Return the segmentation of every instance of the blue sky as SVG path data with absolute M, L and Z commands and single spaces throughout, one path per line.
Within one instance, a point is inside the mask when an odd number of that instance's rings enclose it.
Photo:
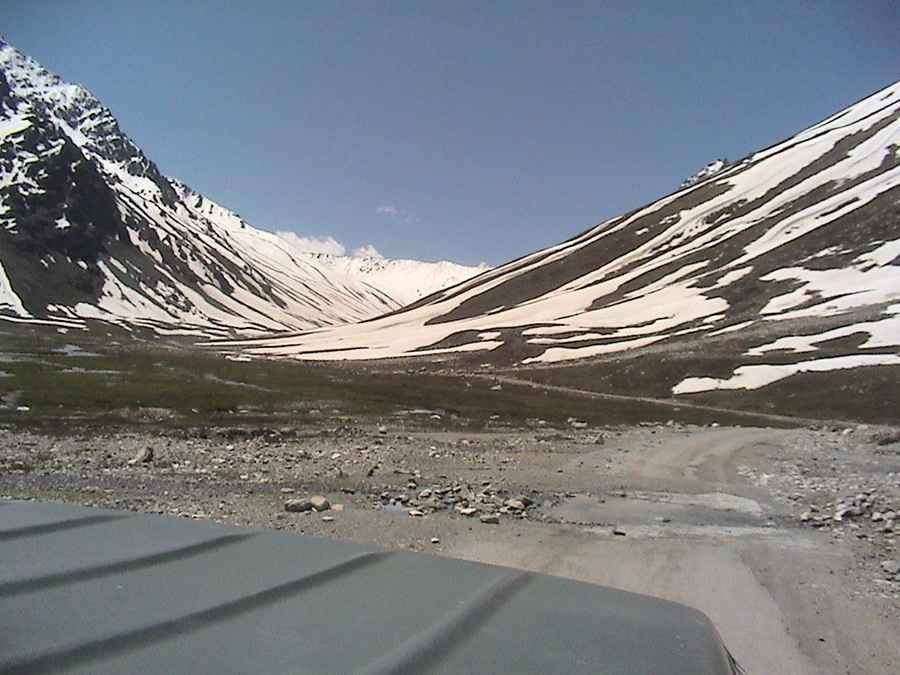
M 744 2 L 381 2 L 221 2 L 59 2 L 7 0 L 0 9 L 0 27 L 6 39 L 70 81 L 85 85 L 113 110 L 124 129 L 162 169 L 263 228 L 334 238 L 350 250 L 369 243 L 387 256 L 498 263 L 558 241 L 673 190 L 682 179 L 719 155 L 736 159 L 798 130 L 900 78 L 900 9 L 892 1 Z

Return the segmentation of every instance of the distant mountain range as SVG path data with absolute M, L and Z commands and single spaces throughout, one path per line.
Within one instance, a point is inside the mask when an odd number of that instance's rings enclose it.
M 82 327 L 87 319 L 152 329 L 161 334 L 181 333 L 217 336 L 300 330 L 372 318 L 485 270 L 442 262 L 394 261 L 375 258 L 325 257 L 299 249 L 275 234 L 256 229 L 233 212 L 205 198 L 180 181 L 166 177 L 122 131 L 110 110 L 82 87 L 65 82 L 11 46 L 0 41 L 0 320 L 50 323 L 69 328 Z
M 318 262 L 327 268 L 356 279 L 360 279 L 386 293 L 403 305 L 409 304 L 433 293 L 466 280 L 491 268 L 487 265 L 465 266 L 446 261 L 432 262 L 423 262 L 414 260 L 390 259 L 372 256 L 336 256 L 328 254 L 313 254 Z
M 366 359 L 428 355 L 531 367 L 591 358 L 593 362 L 652 352 L 660 355 L 653 366 L 672 394 L 761 387 L 798 373 L 837 371 L 860 366 L 900 366 L 900 86 L 898 82 L 782 141 L 731 164 L 718 159 L 676 191 L 652 203 L 598 225 L 569 240 L 498 267 L 377 320 L 293 336 L 232 343 L 242 354 L 319 359 Z M 726 343 L 725 356 L 705 373 L 697 358 L 690 367 L 671 369 L 677 355 L 689 352 L 699 356 Z

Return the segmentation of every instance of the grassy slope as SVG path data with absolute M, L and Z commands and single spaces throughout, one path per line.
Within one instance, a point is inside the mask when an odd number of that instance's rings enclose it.
M 744 410 L 821 419 L 847 419 L 870 423 L 900 424 L 900 366 L 875 366 L 818 373 L 801 373 L 756 390 L 712 391 L 676 397 L 687 402 Z M 672 399 L 671 387 L 690 376 L 726 377 L 743 362 L 731 354 L 711 350 L 682 353 L 645 353 L 623 358 L 585 362 L 575 365 L 513 371 L 516 377 L 544 383 L 606 393 L 614 393 Z M 767 358 L 766 362 L 778 362 L 778 358 Z
M 502 422 L 518 424 L 537 419 L 563 425 L 570 416 L 595 424 L 627 424 L 676 420 L 688 423 L 730 422 L 747 424 L 747 420 L 697 411 L 680 411 L 651 404 L 599 401 L 536 390 L 526 386 L 504 385 L 501 391 L 491 390 L 491 382 L 464 376 L 385 368 L 381 363 L 377 370 L 362 366 L 322 365 L 285 361 L 234 362 L 196 349 L 166 349 L 159 344 L 144 346 L 123 338 L 118 343 L 107 335 L 72 333 L 64 336 L 28 329 L 2 332 L 0 370 L 9 376 L 0 377 L 0 397 L 6 397 L 7 406 L 0 410 L 0 421 L 29 424 L 42 421 L 90 419 L 125 422 L 150 421 L 174 425 L 219 422 L 231 423 L 267 420 L 290 424 L 322 419 L 322 415 L 391 415 L 402 410 L 421 408 L 446 411 L 440 424 L 460 428 L 484 428 L 496 414 Z M 91 357 L 66 355 L 57 350 L 70 343 L 100 355 Z M 29 411 L 17 411 L 16 406 L 27 406 Z

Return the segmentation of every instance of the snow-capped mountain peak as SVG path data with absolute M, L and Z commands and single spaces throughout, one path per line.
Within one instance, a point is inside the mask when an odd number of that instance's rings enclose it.
M 720 158 L 714 160 L 706 165 L 701 169 L 690 177 L 686 179 L 681 183 L 680 187 L 685 188 L 696 184 L 719 173 L 729 165 L 728 159 Z
M 438 291 L 460 283 L 490 269 L 489 265 L 467 266 L 447 261 L 430 262 L 404 259 L 389 259 L 379 256 L 337 256 L 329 254 L 317 253 L 311 255 L 323 265 L 340 273 L 363 281 L 383 290 L 403 305 L 411 304 Z
M 412 289 L 411 285 L 380 289 L 377 276 L 348 264 L 327 263 L 295 249 L 277 235 L 254 228 L 235 213 L 202 196 L 182 182 L 166 177 L 122 131 L 112 112 L 83 87 L 67 83 L 16 49 L 0 40 L 0 319 L 57 323 L 70 328 L 84 325 L 84 320 L 101 320 L 125 325 L 147 327 L 162 333 L 179 332 L 212 335 L 305 329 L 370 318 L 396 309 L 402 304 L 391 293 Z M 457 279 L 432 275 L 427 291 Z M 427 288 L 424 281 L 416 281 L 415 290 Z

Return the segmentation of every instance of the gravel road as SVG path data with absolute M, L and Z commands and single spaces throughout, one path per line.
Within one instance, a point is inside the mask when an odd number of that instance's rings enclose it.
M 346 420 L 313 428 L 203 428 L 162 432 L 131 429 L 41 434 L 10 430 L 0 431 L 0 495 L 66 501 L 289 530 L 496 563 L 594 582 L 680 601 L 703 610 L 713 619 L 733 653 L 750 673 L 895 673 L 900 659 L 900 576 L 883 565 L 900 557 L 890 514 L 900 509 L 900 437 L 894 431 L 869 427 L 815 429 L 717 428 L 670 425 L 604 428 L 505 427 L 500 419 L 490 433 L 459 433 L 401 419 Z M 297 513 L 284 510 L 288 499 L 303 502 L 316 494 L 328 501 Z

